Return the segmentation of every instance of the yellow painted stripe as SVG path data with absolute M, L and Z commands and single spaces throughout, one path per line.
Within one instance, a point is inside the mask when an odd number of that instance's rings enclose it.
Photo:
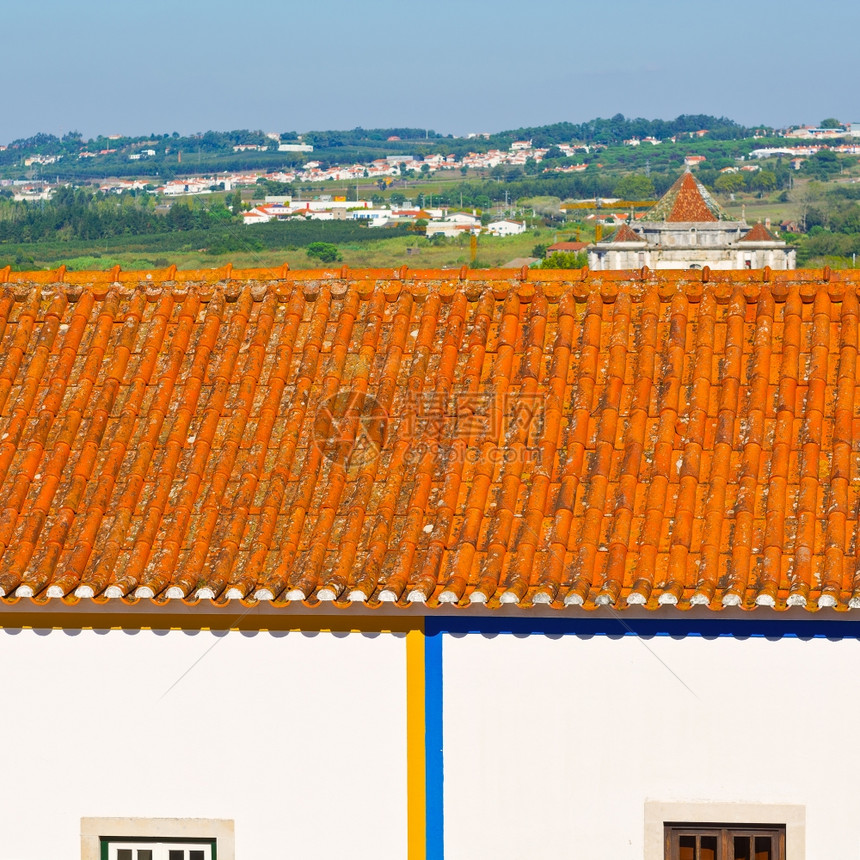
M 407 750 L 407 816 L 408 860 L 426 860 L 426 801 L 425 758 L 425 653 L 423 624 L 421 629 L 410 630 L 406 635 Z

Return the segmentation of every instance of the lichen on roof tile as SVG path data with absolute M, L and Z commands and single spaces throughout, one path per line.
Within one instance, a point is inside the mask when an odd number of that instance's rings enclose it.
M 4 271 L 0 292 L 0 591 L 4 600 L 142 597 L 245 601 L 423 604 L 429 612 L 441 603 L 564 607 L 691 606 L 860 606 L 858 490 L 854 468 L 858 307 L 856 276 L 826 271 L 734 272 L 368 271 L 247 271 L 30 275 Z

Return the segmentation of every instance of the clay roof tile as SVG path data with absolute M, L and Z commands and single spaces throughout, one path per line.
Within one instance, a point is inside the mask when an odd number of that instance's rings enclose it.
M 638 234 L 627 224 L 622 224 L 611 237 L 610 241 L 614 243 L 625 242 L 642 242 L 645 240 Z
M 556 252 L 577 252 L 587 248 L 588 242 L 568 241 L 554 243 L 547 248 L 547 253 Z
M 425 603 L 429 612 L 443 602 L 564 606 L 691 606 L 860 606 L 860 586 L 852 577 L 860 534 L 860 486 L 849 477 L 855 445 L 853 380 L 860 282 L 854 273 L 797 272 L 639 273 L 489 270 L 235 270 L 203 272 L 0 272 L 0 605 L 32 597 L 34 613 L 51 597 L 73 604 L 83 598 L 153 598 L 159 606 L 174 599 L 302 601 Z
M 773 242 L 778 240 L 761 222 L 757 222 L 739 241 L 760 242 Z

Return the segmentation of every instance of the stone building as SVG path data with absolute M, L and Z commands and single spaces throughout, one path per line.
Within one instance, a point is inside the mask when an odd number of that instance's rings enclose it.
M 795 269 L 795 251 L 760 223 L 750 227 L 745 220 L 733 220 L 717 203 L 700 182 L 688 170 L 676 181 L 663 198 L 636 223 L 622 226 L 606 240 L 595 243 L 589 249 L 589 268 L 593 270 L 612 270 L 637 269 L 647 266 L 652 269 L 692 269 L 708 267 L 712 269 L 755 269 L 767 267 L 776 270 Z

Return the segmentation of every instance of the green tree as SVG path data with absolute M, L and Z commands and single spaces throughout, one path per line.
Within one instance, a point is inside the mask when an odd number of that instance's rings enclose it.
M 826 118 L 821 121 L 820 126 L 823 129 L 836 129 L 841 127 L 842 125 L 838 119 L 830 117 L 831 118 Z
M 405 195 L 400 192 L 393 192 L 390 196 L 390 201 L 392 205 L 398 206 L 402 205 L 405 201 Z
M 791 194 L 792 202 L 797 206 L 797 220 L 801 232 L 806 232 L 810 224 L 810 214 L 817 210 L 817 206 L 822 200 L 824 189 L 820 183 L 813 181 L 801 185 L 797 185 Z
M 721 193 L 730 194 L 745 190 L 746 182 L 744 176 L 739 173 L 726 173 L 720 175 L 714 184 L 714 188 Z
M 617 182 L 613 190 L 613 196 L 626 200 L 648 200 L 653 199 L 656 195 L 656 190 L 653 181 L 647 176 L 637 174 L 633 174 L 624 177 Z
M 342 258 L 337 246 L 331 243 L 323 242 L 311 242 L 307 247 L 306 251 L 309 257 L 318 259 L 324 263 L 333 263 L 341 260 Z
M 841 168 L 840 160 L 835 151 L 828 149 L 821 149 L 803 163 L 802 170 L 814 176 L 819 179 L 826 180 L 832 175 L 839 172 Z
M 290 184 L 266 179 L 261 177 L 257 180 L 256 185 L 259 186 L 263 194 L 267 196 L 291 196 L 294 192 L 294 187 Z
M 555 252 L 547 257 L 539 263 L 535 265 L 535 268 L 546 269 L 579 269 L 587 266 L 587 254 L 583 251 L 579 252 Z
M 750 188 L 755 191 L 759 192 L 761 197 L 766 192 L 775 189 L 777 182 L 777 178 L 774 172 L 769 170 L 759 170 L 754 173 L 750 180 Z

